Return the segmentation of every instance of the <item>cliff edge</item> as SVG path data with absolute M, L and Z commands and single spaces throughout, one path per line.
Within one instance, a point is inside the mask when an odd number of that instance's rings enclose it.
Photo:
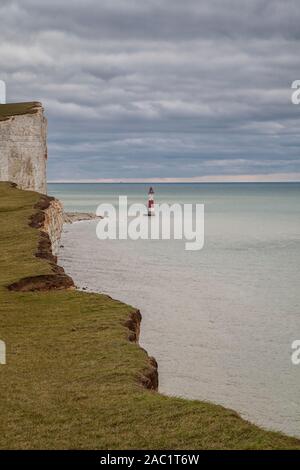
M 23 103 L 0 104 L 0 181 L 10 181 L 16 183 L 21 189 L 32 190 L 42 193 L 46 193 L 47 188 L 46 181 L 47 139 L 47 121 L 44 115 L 44 111 L 41 103 L 37 102 Z

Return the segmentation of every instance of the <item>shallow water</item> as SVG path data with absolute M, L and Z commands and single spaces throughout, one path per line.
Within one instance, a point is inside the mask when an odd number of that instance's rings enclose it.
M 205 204 L 205 245 L 201 251 L 185 251 L 183 241 L 111 240 L 101 241 L 96 238 L 96 221 L 76 223 L 65 227 L 60 255 L 60 262 L 78 286 L 105 293 L 138 307 L 143 314 L 140 344 L 159 361 L 160 392 L 215 402 L 237 410 L 244 417 L 262 426 L 300 436 L 300 367 L 291 363 L 291 342 L 300 338 L 300 300 L 299 277 L 300 253 L 300 183 L 289 184 L 189 184 L 155 185 L 156 202 L 196 202 Z M 148 185 L 124 185 L 98 184 L 94 185 L 49 185 L 49 193 L 59 197 L 65 204 L 66 210 L 93 211 L 100 202 L 116 202 L 118 194 L 128 194 L 130 202 L 145 202 Z

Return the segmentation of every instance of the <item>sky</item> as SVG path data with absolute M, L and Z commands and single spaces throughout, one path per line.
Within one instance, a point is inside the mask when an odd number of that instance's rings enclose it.
M 48 181 L 269 181 L 300 180 L 300 106 L 291 103 L 291 83 L 300 78 L 300 4 L 298 0 L 79 0 L 0 0 L 0 78 L 7 84 L 7 101 L 13 102 L 38 100 L 43 103 L 48 121 Z

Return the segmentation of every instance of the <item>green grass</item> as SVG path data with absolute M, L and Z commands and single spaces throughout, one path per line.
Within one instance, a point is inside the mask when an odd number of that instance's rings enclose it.
M 19 115 L 28 114 L 32 114 L 36 112 L 36 108 L 41 106 L 39 102 L 26 102 L 24 103 L 23 103 L 0 104 L 0 121 L 6 120 L 7 119 L 12 116 Z
M 39 199 L 39 194 L 19 190 L 6 183 L 0 183 L 0 240 L 1 258 L 0 281 L 0 338 L 7 344 L 7 365 L 0 365 L 0 448 L 20 448 L 25 449 L 56 448 L 123 449 L 136 448 L 151 449 L 277 449 L 300 448 L 299 440 L 263 430 L 243 420 L 234 412 L 212 404 L 167 397 L 142 388 L 138 379 L 139 374 L 147 365 L 147 354 L 135 344 L 127 340 L 128 332 L 123 324 L 133 308 L 102 295 L 92 294 L 71 290 L 20 293 L 7 291 L 6 286 L 22 277 L 50 273 L 48 262 L 35 257 L 39 230 L 28 227 L 28 219 L 34 211 L 33 206 Z

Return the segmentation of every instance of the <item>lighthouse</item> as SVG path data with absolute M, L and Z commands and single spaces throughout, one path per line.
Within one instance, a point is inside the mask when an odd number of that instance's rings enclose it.
M 148 194 L 148 216 L 153 216 L 154 214 L 154 191 L 152 187 L 150 187 Z

